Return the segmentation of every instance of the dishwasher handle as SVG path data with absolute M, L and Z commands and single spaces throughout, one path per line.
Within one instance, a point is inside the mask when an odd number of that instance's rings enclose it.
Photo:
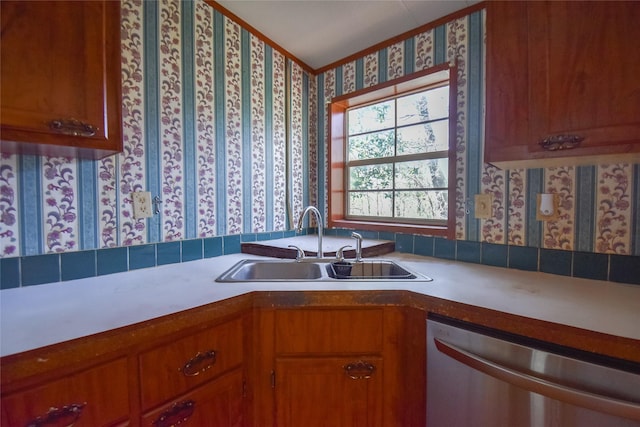
M 438 338 L 434 338 L 435 344 L 439 351 L 464 364 L 474 369 L 524 389 L 562 401 L 589 409 L 607 413 L 617 416 L 636 420 L 640 420 L 640 404 L 607 396 L 599 395 L 569 387 L 549 381 L 515 370 L 491 361 L 446 342 Z

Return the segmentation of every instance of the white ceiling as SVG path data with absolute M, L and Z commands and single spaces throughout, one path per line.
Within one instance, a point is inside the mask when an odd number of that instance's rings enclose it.
M 216 0 L 217 2 L 297 58 L 313 69 L 318 69 L 386 40 L 479 2 L 478 0 Z

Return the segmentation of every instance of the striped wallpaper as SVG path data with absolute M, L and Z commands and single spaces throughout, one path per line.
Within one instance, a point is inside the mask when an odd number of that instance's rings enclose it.
M 2 155 L 0 173 L 2 220 L 0 230 L 3 257 L 114 247 L 215 236 L 285 230 L 288 226 L 286 202 L 288 185 L 292 212 L 298 212 L 308 200 L 308 172 L 309 120 L 316 115 L 311 97 L 313 81 L 299 66 L 202 1 L 148 1 L 122 0 L 122 72 L 124 152 L 98 161 L 51 157 Z M 130 194 L 135 191 L 148 191 L 162 199 L 161 213 L 148 220 L 133 219 Z M 286 101 L 291 111 L 290 148 L 286 143 Z
M 390 45 L 318 75 L 318 105 L 323 105 L 334 96 L 345 94 L 446 62 L 458 64 L 458 95 L 456 183 L 456 238 L 462 240 L 577 251 L 631 255 L 640 255 L 640 165 L 622 164 L 531 169 L 499 170 L 483 162 L 484 50 L 485 11 L 479 11 Z M 561 194 L 560 220 L 555 222 L 535 221 L 535 202 L 537 193 L 550 192 Z M 325 166 L 318 171 L 319 180 L 326 184 L 318 186 L 319 199 L 327 203 L 326 178 L 326 155 L 328 143 L 327 108 L 318 112 L 318 140 L 322 142 L 319 150 Z M 477 193 L 490 193 L 493 200 L 493 218 L 486 220 L 475 220 L 470 204 Z
M 327 102 L 336 95 L 345 94 L 445 62 L 457 62 L 459 72 L 456 202 L 456 237 L 465 240 L 590 252 L 640 255 L 640 165 L 625 164 L 503 171 L 482 163 L 484 83 L 484 12 L 480 11 L 392 44 L 313 77 L 255 36 L 202 1 L 179 0 L 148 1 L 122 0 L 122 65 L 124 152 L 98 161 L 3 154 L 0 163 L 0 258 L 116 247 L 217 236 L 285 230 L 291 228 L 289 215 L 312 203 L 327 211 Z M 535 221 L 534 201 L 537 193 L 546 191 L 562 193 L 561 220 L 553 224 Z M 148 220 L 133 219 L 130 192 L 146 190 L 162 198 L 161 213 Z M 479 192 L 493 194 L 493 219 L 477 220 L 467 213 L 469 202 Z M 292 116 L 288 129 L 286 115 Z

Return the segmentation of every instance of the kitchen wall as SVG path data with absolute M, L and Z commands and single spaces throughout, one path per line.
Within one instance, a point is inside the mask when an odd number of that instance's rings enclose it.
M 640 164 L 603 164 L 590 166 L 529 169 L 500 170 L 483 162 L 483 132 L 485 11 L 479 11 L 394 43 L 318 75 L 318 105 L 323 105 L 334 96 L 345 94 L 446 62 L 458 64 L 458 127 L 456 173 L 456 239 L 505 245 L 623 255 L 640 255 Z M 559 222 L 535 221 L 535 195 L 542 192 L 559 193 L 562 197 Z M 328 144 L 327 108 L 319 110 L 318 123 L 318 136 L 321 167 L 319 171 L 319 199 L 327 203 L 326 179 L 327 173 L 326 156 Z M 477 193 L 490 193 L 493 200 L 493 214 L 490 220 L 477 220 L 472 217 L 473 210 L 470 204 Z
M 316 115 L 313 79 L 296 64 L 202 1 L 146 1 L 122 0 L 122 78 L 124 138 L 124 152 L 98 161 L 38 156 L 2 155 L 0 167 L 1 257 L 10 257 L 138 245 L 147 243 L 288 230 L 287 191 L 292 212 L 299 212 L 308 200 L 308 146 L 315 136 L 308 122 Z M 135 191 L 147 191 L 162 198 L 161 213 L 149 220 L 133 218 L 130 194 Z M 290 99 L 290 148 L 286 143 L 286 103 Z
M 640 165 L 627 164 L 502 171 L 482 163 L 484 78 L 484 12 L 476 12 L 399 41 L 314 77 L 202 1 L 150 1 L 122 0 L 122 65 L 124 152 L 98 161 L 2 154 L 0 161 L 0 271 L 2 288 L 78 278 L 238 252 L 241 241 L 290 236 L 290 216 L 312 203 L 327 211 L 327 103 L 331 98 L 445 62 L 456 62 L 459 70 L 456 205 L 456 241 L 387 233 L 365 233 L 366 237 L 396 240 L 397 250 L 446 258 L 554 272 L 544 267 L 544 259 L 564 261 L 557 274 L 573 275 L 578 258 L 587 269 L 596 264 L 598 273 L 581 276 L 635 283 L 633 266 L 640 252 Z M 561 220 L 555 223 L 535 222 L 534 195 L 543 191 L 562 193 Z M 133 219 L 130 192 L 146 190 L 162 198 L 161 213 L 148 220 Z M 475 193 L 493 194 L 493 218 L 479 221 L 466 213 Z M 609 271 L 624 271 L 621 279 L 610 276 Z M 287 130 L 287 109 L 292 117 Z M 340 234 L 342 230 L 328 230 L 329 234 Z

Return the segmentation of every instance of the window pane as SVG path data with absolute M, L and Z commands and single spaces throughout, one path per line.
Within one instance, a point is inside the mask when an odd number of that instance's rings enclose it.
M 396 168 L 395 185 L 396 189 L 431 188 L 446 188 L 448 181 L 448 159 L 442 158 L 440 159 L 435 159 L 414 161 L 397 163 Z
M 392 130 L 379 132 L 361 135 L 349 138 L 348 147 L 348 161 L 386 157 L 394 156 L 394 131 Z
M 353 167 L 349 167 L 349 190 L 378 190 L 391 189 L 392 185 L 393 169 L 391 164 L 377 164 L 375 165 L 369 165 Z
M 393 203 L 392 192 L 388 191 L 373 192 L 349 192 L 349 215 L 356 216 L 362 216 L 373 217 L 377 216 L 391 218 L 393 213 L 392 205 Z
M 389 100 L 384 102 L 351 110 L 348 113 L 348 135 L 352 135 L 362 133 L 375 131 L 388 128 L 393 128 L 395 120 L 395 109 L 393 100 Z
M 449 90 L 448 86 L 438 88 L 400 98 L 397 100 L 398 118 L 398 126 L 415 123 L 427 120 L 431 120 L 448 117 L 449 111 Z
M 430 220 L 447 220 L 447 215 L 448 203 L 446 190 L 433 190 L 429 191 L 396 191 L 395 210 L 395 214 L 396 218 Z
M 398 129 L 397 133 L 398 155 L 412 154 L 428 152 L 443 151 L 448 150 L 449 142 L 448 135 L 449 131 L 448 126 L 448 119 L 435 122 L 431 122 L 426 124 L 419 124 Z

